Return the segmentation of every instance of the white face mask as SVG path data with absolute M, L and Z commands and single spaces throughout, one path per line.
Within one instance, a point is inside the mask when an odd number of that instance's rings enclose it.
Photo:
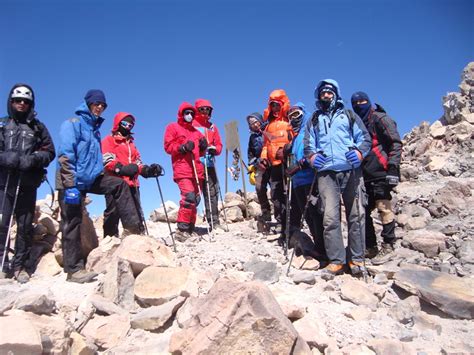
M 184 120 L 189 123 L 192 122 L 193 118 L 192 114 L 187 114 L 185 115 L 184 116 Z

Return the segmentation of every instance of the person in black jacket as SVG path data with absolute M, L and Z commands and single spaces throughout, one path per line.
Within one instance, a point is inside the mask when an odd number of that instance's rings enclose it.
M 267 194 L 267 187 L 270 181 L 270 173 L 271 169 L 269 168 L 263 171 L 258 169 L 258 165 L 263 146 L 263 133 L 264 126 L 262 114 L 256 112 L 247 116 L 247 122 L 251 133 L 249 137 L 248 148 L 247 152 L 248 158 L 248 166 L 250 170 L 255 172 L 255 181 L 256 191 L 262 213 L 261 217 L 263 221 L 271 221 L 271 210 Z
M 395 240 L 395 221 L 391 203 L 391 191 L 399 182 L 402 145 L 395 121 L 389 117 L 383 108 L 379 105 L 372 106 L 369 96 L 364 92 L 355 92 L 351 98 L 352 106 L 355 112 L 361 117 L 371 136 L 372 140 L 371 151 L 363 162 L 363 171 L 366 189 L 369 201 L 366 210 L 366 245 L 368 256 L 372 258 L 372 264 L 380 264 L 389 260 Z M 383 241 L 381 251 L 378 250 L 376 236 L 371 213 L 374 208 L 377 208 L 383 227 L 381 234 Z
M 2 215 L 0 223 L 0 255 L 3 268 L 0 272 L 0 278 L 5 278 L 7 273 L 8 253 L 7 235 L 12 214 L 14 213 L 17 221 L 17 236 L 15 241 L 14 256 L 10 266 L 18 282 L 25 283 L 29 281 L 32 265 L 26 265 L 32 244 L 32 224 L 34 216 L 37 191 L 44 177 L 45 169 L 55 157 L 55 149 L 49 133 L 45 125 L 36 118 L 34 93 L 31 87 L 25 84 L 16 84 L 10 91 L 7 104 L 8 116 L 0 119 L 0 206 Z M 13 211 L 15 195 L 17 199 L 15 210 Z

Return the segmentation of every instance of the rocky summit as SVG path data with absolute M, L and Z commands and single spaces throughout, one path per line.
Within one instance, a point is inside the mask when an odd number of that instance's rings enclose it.
M 370 275 L 366 281 L 352 277 L 349 273 L 334 277 L 322 277 L 317 260 L 296 256 L 290 265 L 274 235 L 258 234 L 255 218 L 261 212 L 255 193 L 249 193 L 244 201 L 242 194 L 227 193 L 224 203 L 230 231 L 217 230 L 208 236 L 204 223 L 200 223 L 199 235 L 177 243 L 175 252 L 162 207 L 154 211 L 147 222 L 150 236 L 127 235 L 121 239 L 102 235 L 102 220 L 90 218 L 84 209 L 81 247 L 87 258 L 87 269 L 99 273 L 97 280 L 88 284 L 69 283 L 62 269 L 61 240 L 57 203 L 51 203 L 51 196 L 38 202 L 32 256 L 38 265 L 29 283 L 20 284 L 12 279 L 0 279 L 0 353 L 23 354 L 294 354 L 465 354 L 474 353 L 474 198 L 474 63 L 469 63 L 463 71 L 459 92 L 447 94 L 443 99 L 444 116 L 433 123 L 423 122 L 405 136 L 401 169 L 402 181 L 396 188 L 396 249 L 382 264 L 373 265 L 367 260 Z M 168 214 L 175 222 L 177 206 L 168 201 Z

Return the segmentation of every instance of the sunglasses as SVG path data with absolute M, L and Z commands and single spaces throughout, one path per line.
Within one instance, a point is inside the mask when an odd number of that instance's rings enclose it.
M 211 110 L 211 108 L 209 107 L 201 107 L 197 110 L 199 110 L 199 112 L 210 112 Z
M 125 121 L 121 121 L 120 124 L 123 127 L 130 130 L 131 129 L 134 127 L 134 124 L 130 122 Z
M 280 107 L 281 106 L 280 103 L 276 102 L 271 102 L 270 105 L 270 107 Z
M 289 117 L 291 121 L 292 120 L 297 119 L 303 115 L 303 114 L 302 110 L 298 109 L 296 109 L 289 113 Z
M 98 107 L 101 107 L 105 109 L 107 106 L 107 104 L 100 102 L 96 102 L 92 104 L 96 106 Z
M 21 103 L 29 105 L 31 104 L 31 101 L 27 99 L 19 98 L 15 98 L 11 100 L 15 103 L 19 103 L 17 104 Z
M 190 115 L 194 116 L 195 115 L 194 111 L 188 110 L 187 110 L 183 112 L 183 115 Z

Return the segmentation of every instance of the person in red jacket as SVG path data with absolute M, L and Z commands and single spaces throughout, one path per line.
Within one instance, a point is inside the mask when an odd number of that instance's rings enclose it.
M 192 104 L 184 102 L 179 106 L 177 123 L 170 123 L 166 128 L 164 138 L 164 148 L 167 153 L 171 155 L 173 171 L 173 179 L 178 185 L 181 197 L 177 220 L 177 224 L 178 230 L 175 234 L 175 239 L 182 242 L 191 236 L 194 230 L 196 219 L 197 209 L 200 199 L 199 191 L 204 179 L 204 172 L 200 157 L 205 155 L 207 147 L 207 142 L 203 135 L 194 127 L 192 123 L 196 115 L 196 110 Z M 199 187 L 196 181 L 199 180 Z
M 129 186 L 137 211 L 142 217 L 142 223 L 145 223 L 140 203 L 138 175 L 140 175 L 146 178 L 153 177 L 157 177 L 163 174 L 163 168 L 158 164 L 144 165 L 141 160 L 140 154 L 134 143 L 134 139 L 132 131 L 136 121 L 135 117 L 131 114 L 126 112 L 118 112 L 114 118 L 112 132 L 102 140 L 101 145 L 105 174 L 113 176 L 117 176 L 123 179 Z M 112 195 L 106 195 L 106 208 L 104 212 L 104 225 L 103 223 L 104 236 L 119 236 L 118 224 L 119 222 L 119 216 L 115 200 Z M 142 224 L 142 232 L 145 226 Z
M 197 112 L 195 118 L 192 123 L 206 139 L 208 146 L 205 156 L 200 159 L 202 163 L 207 170 L 204 175 L 205 180 L 203 185 L 204 203 L 206 211 L 206 218 L 212 228 L 217 229 L 217 228 L 224 229 L 220 226 L 218 206 L 218 197 L 219 189 L 215 166 L 215 156 L 221 155 L 222 147 L 222 143 L 218 129 L 214 124 L 210 122 L 213 110 L 213 107 L 210 101 L 203 99 L 196 99 L 195 106 Z

